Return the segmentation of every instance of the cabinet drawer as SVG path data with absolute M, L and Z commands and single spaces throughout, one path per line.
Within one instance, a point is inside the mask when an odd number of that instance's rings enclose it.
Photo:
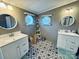
M 75 48 L 71 47 L 68 49 L 74 53 L 78 52 L 77 51 L 77 47 Z
M 74 46 L 72 45 L 77 46 L 77 43 L 74 41 L 72 41 L 66 40 L 66 44 L 69 45 Z
M 28 44 L 29 43 L 25 41 L 20 43 L 20 47 L 25 48 L 26 48 Z
M 28 51 L 29 47 L 28 39 L 27 38 L 23 38 L 20 43 L 19 48 L 20 46 L 20 51 L 21 57 L 25 55 Z
M 66 45 L 66 50 L 70 51 L 74 53 L 76 53 L 78 48 L 78 47 L 74 45 L 68 45 L 70 44 Z
M 68 36 L 66 40 L 70 42 L 72 42 L 77 43 L 79 40 L 78 41 L 79 37 L 72 36 Z
M 26 37 L 24 38 L 23 38 L 19 41 L 19 45 L 21 49 L 22 48 L 26 49 L 29 44 L 28 42 L 28 38 Z
M 21 57 L 25 55 L 28 51 L 28 47 L 24 48 L 20 48 L 20 51 Z
M 66 50 L 73 52 L 71 53 L 76 53 L 78 47 L 77 46 L 76 40 L 75 42 L 73 39 L 66 39 Z M 68 36 L 68 38 L 69 38 L 69 37 Z

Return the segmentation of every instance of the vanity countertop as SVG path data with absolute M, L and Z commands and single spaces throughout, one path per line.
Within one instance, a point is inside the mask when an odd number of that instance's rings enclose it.
M 9 34 L 5 34 L 0 36 L 0 47 L 4 46 L 8 44 L 18 40 L 24 37 L 29 36 L 21 33 L 16 32 L 13 34 L 15 35 L 10 37 L 9 35 L 10 33 Z
M 73 36 L 78 36 L 79 38 L 79 35 L 75 33 L 71 32 L 63 32 L 59 31 L 58 34 L 68 35 Z

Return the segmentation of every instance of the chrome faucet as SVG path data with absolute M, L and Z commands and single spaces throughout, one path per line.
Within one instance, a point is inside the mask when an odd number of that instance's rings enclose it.
M 14 33 L 12 31 L 9 35 L 9 37 L 15 36 L 14 35 Z

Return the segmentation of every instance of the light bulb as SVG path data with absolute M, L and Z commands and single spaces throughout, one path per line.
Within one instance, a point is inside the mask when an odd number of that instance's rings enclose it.
M 70 9 L 71 14 L 73 11 L 73 9 Z
M 66 9 L 66 12 L 69 13 L 70 9 Z
M 2 2 L 0 2 L 0 8 L 6 8 L 6 4 Z
M 13 7 L 10 5 L 7 6 L 9 10 L 13 10 Z

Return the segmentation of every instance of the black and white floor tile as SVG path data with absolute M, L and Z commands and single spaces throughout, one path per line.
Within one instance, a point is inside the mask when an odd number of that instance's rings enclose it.
M 56 49 L 54 48 L 54 44 L 51 42 L 47 40 L 43 41 L 41 41 L 36 44 L 31 45 L 31 46 L 28 53 L 22 58 L 25 59 L 61 59 L 57 57 L 59 56 L 56 54 Z

